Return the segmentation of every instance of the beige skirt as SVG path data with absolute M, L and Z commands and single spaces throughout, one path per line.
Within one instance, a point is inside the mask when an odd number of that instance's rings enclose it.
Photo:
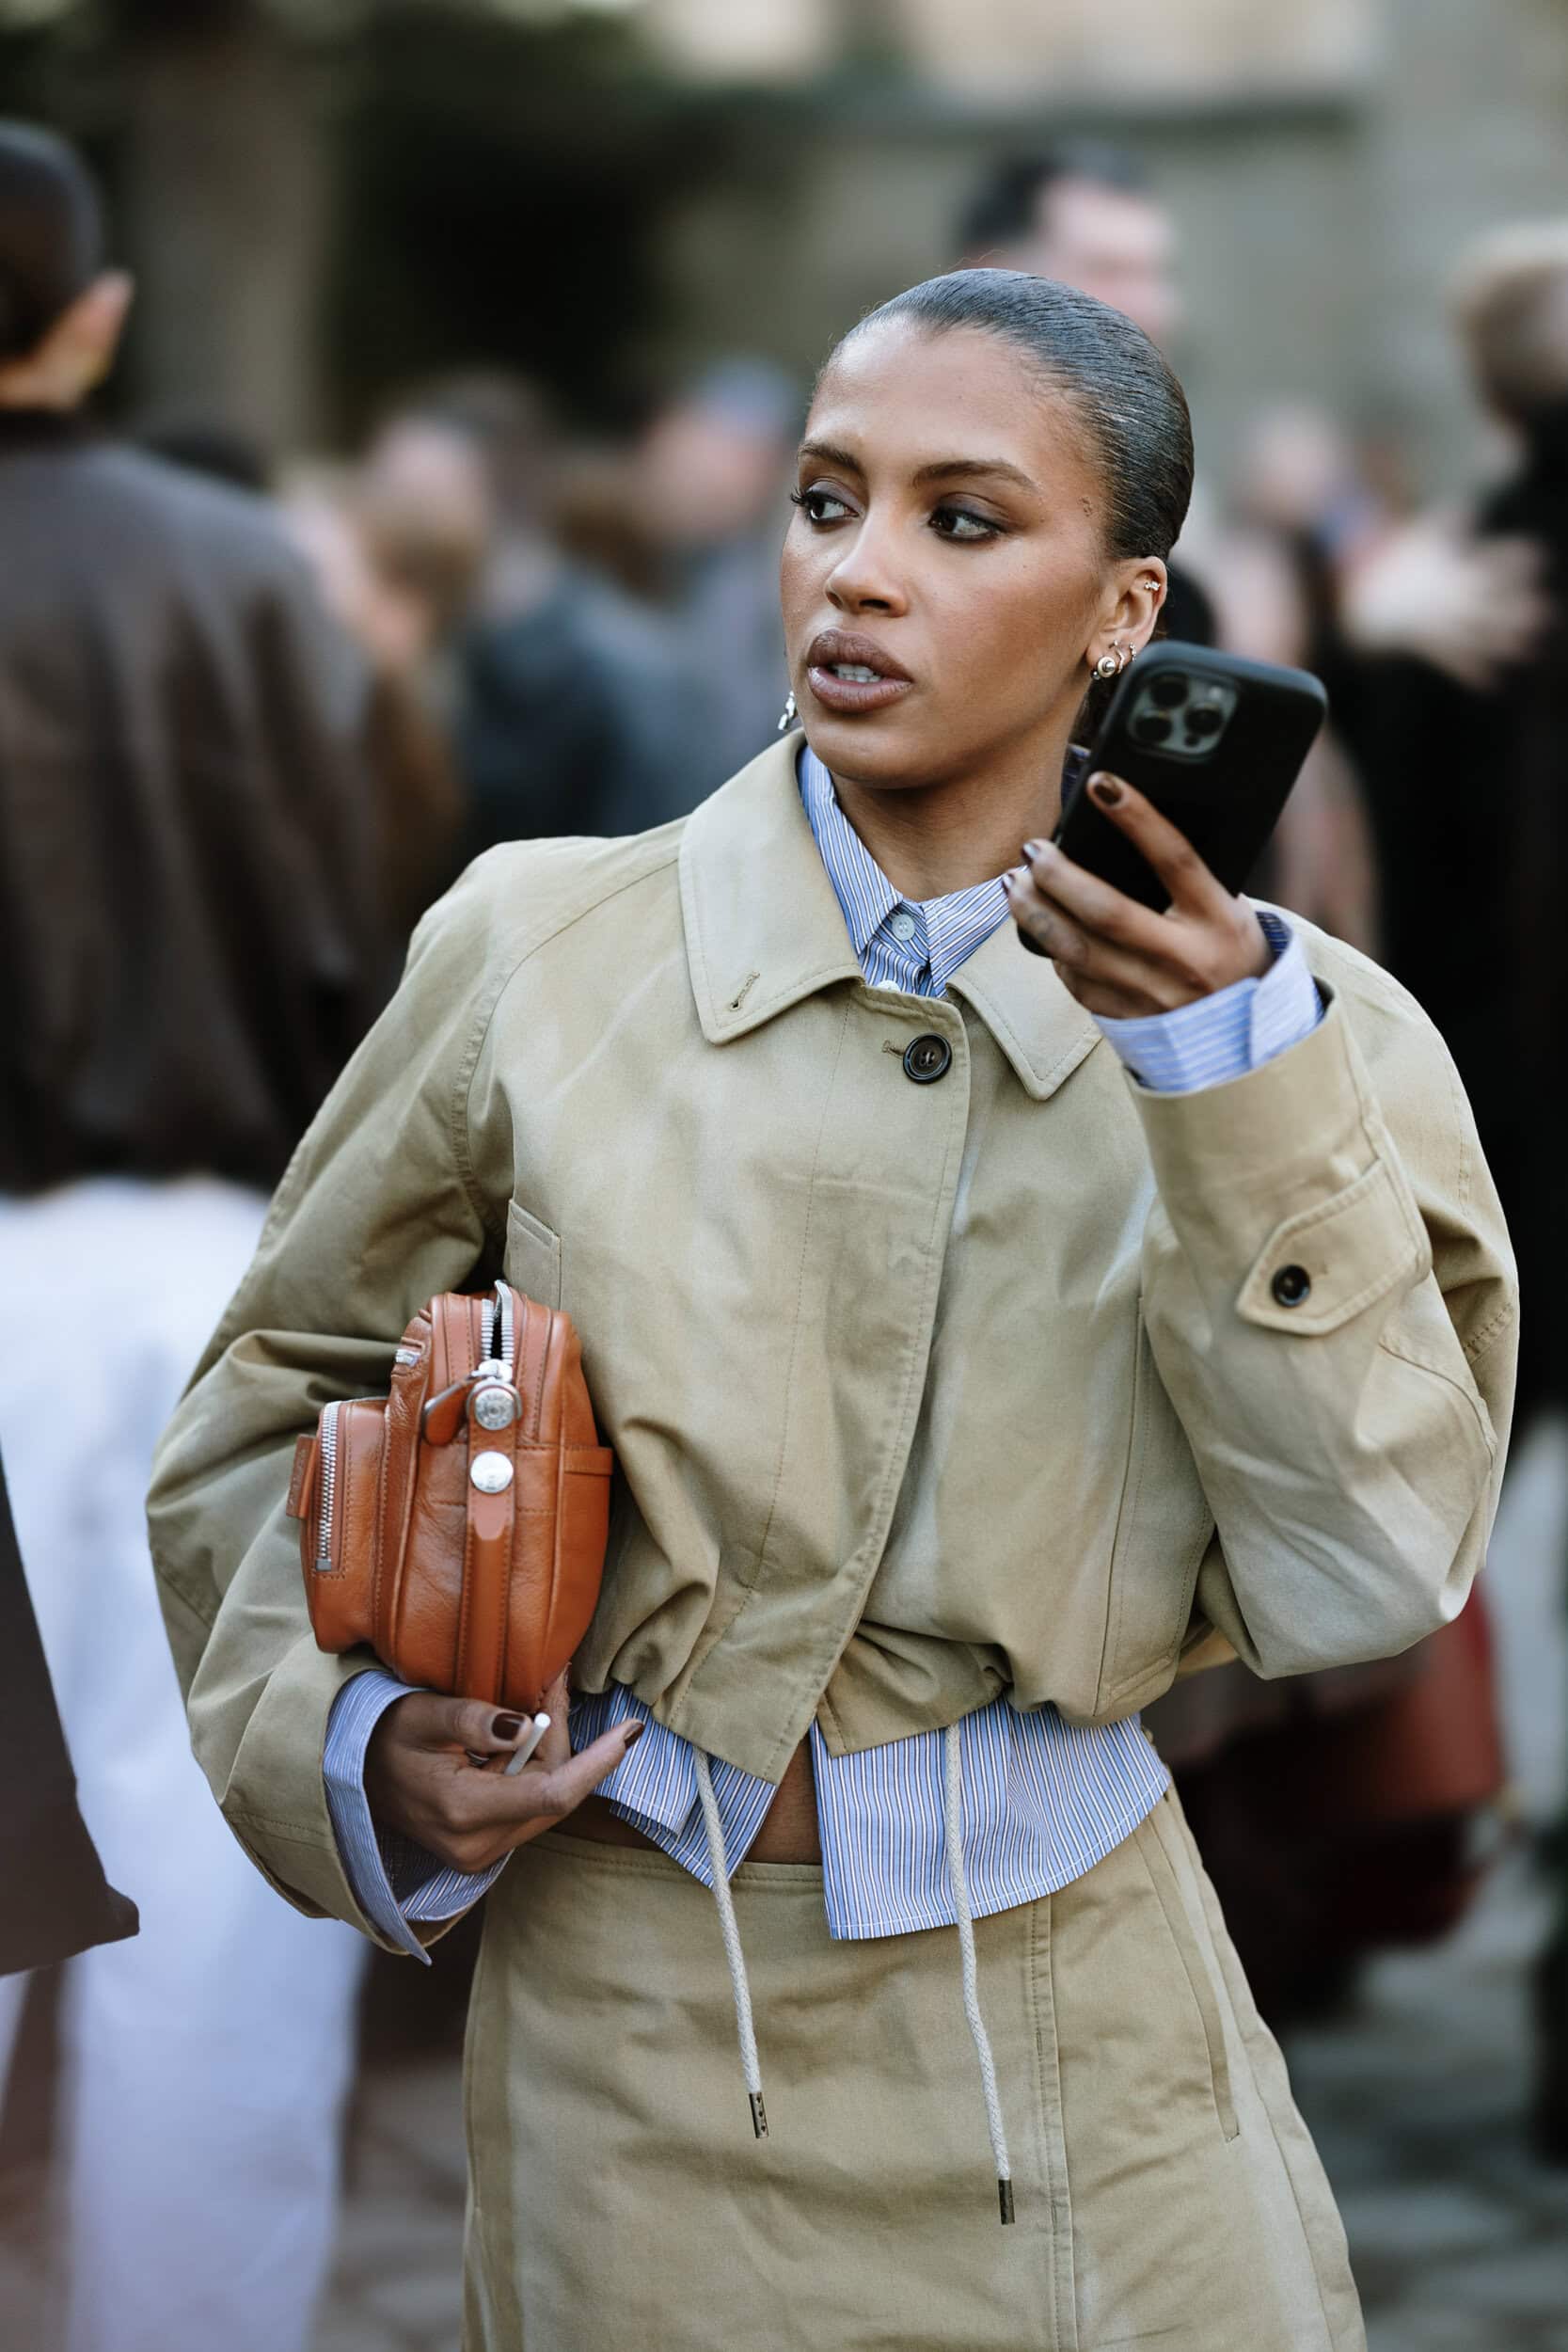
M 733 1885 L 752 1991 L 769 2137 L 754 2139 L 736 2047 L 729 1979 L 712 1895 L 663 1856 L 549 1835 L 515 1856 L 494 1893 L 473 1998 L 466 2073 L 471 2169 L 465 2352 L 1107 2352 L 1137 2343 L 1165 2352 L 1362 2352 L 1365 2341 L 1340 2224 L 1273 2040 L 1259 2021 L 1174 1796 L 1075 1885 L 976 1924 L 980 1999 L 996 2060 L 1016 2195 L 1016 2223 L 1001 2227 L 980 2079 L 963 2010 L 956 1931 L 835 1944 L 827 1932 L 819 1869 L 746 1864 Z

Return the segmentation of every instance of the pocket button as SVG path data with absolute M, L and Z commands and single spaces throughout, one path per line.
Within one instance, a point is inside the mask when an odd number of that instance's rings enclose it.
M 1305 1268 L 1298 1264 L 1290 1264 L 1281 1268 L 1274 1275 L 1271 1285 L 1272 1295 L 1280 1307 L 1288 1309 L 1298 1307 L 1306 1301 L 1311 1291 L 1310 1278 Z

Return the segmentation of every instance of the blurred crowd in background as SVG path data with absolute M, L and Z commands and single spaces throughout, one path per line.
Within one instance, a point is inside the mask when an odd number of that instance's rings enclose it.
M 278 390 L 274 431 L 199 358 L 184 387 L 167 312 L 192 277 L 147 244 L 150 167 L 118 168 L 95 73 L 115 46 L 162 20 L 137 85 L 171 186 L 214 74 L 279 72 L 277 24 L 241 5 L 142 10 L 0 6 L 0 109 L 71 129 L 108 169 L 110 225 L 67 347 L 6 294 L 33 264 L 7 202 L 26 178 L 0 154 L 0 962 L 14 1020 L 0 1145 L 0 1249 L 39 1258 L 39 1226 L 14 1216 L 66 1185 L 225 1184 L 245 1204 L 215 1240 L 151 1382 L 168 1408 L 303 1123 L 391 986 L 414 924 L 471 857 L 504 840 L 641 830 L 683 816 L 774 737 L 785 693 L 775 578 L 795 444 L 811 389 L 813 303 L 833 328 L 907 278 L 967 263 L 1060 277 L 1132 315 L 1195 390 L 1200 491 L 1174 568 L 1168 632 L 1320 673 L 1334 713 L 1288 808 L 1258 890 L 1382 960 L 1431 1011 L 1450 1043 L 1515 1228 L 1527 1295 L 1524 1426 L 1564 1406 L 1556 1099 L 1568 979 L 1568 176 L 1519 218 L 1487 203 L 1404 303 L 1425 308 L 1415 343 L 1451 378 L 1443 433 L 1411 439 L 1391 409 L 1287 378 L 1246 405 L 1226 388 L 1206 432 L 1200 339 L 1211 265 L 1156 158 L 1100 80 L 1081 130 L 1049 89 L 1035 132 L 1018 97 L 944 157 L 930 236 L 886 284 L 841 265 L 871 182 L 863 157 L 832 239 L 815 230 L 792 265 L 817 278 L 813 302 L 791 299 L 787 239 L 768 240 L 748 183 L 749 272 L 766 272 L 793 326 L 751 342 L 687 332 L 662 366 L 634 287 L 635 205 L 594 201 L 591 167 L 515 214 L 474 158 L 483 239 L 430 200 L 418 282 L 463 278 L 424 358 L 406 284 L 391 295 L 382 357 L 316 436 Z M 1509 1763 L 1482 1593 L 1446 1633 L 1402 1661 L 1265 1689 L 1235 1666 L 1189 1682 L 1151 1712 L 1267 2015 L 1284 2025 L 1342 1998 L 1370 1950 L 1443 1934 L 1466 1909 L 1506 1806 Z M 765 136 L 829 152 L 848 72 L 897 88 L 898 7 L 846 8 L 857 36 L 818 114 L 769 115 Z M 1539 1971 L 1538 2142 L 1568 2161 L 1568 1942 L 1561 1927 Z M 273 157 L 282 233 L 307 237 L 313 179 L 263 79 L 233 167 L 255 199 Z M 1292 69 L 1333 114 L 1334 35 L 1375 10 L 1304 8 Z M 85 1798 L 114 1774 L 103 1713 L 73 1696 L 43 1627 Z M 729 10 L 768 73 L 823 31 L 820 10 Z M 265 274 L 279 230 L 252 205 L 179 235 L 229 237 L 222 267 Z M 116 357 L 131 298 L 122 262 L 158 302 L 155 398 Z M 1304 268 L 1298 219 L 1284 308 L 1331 316 L 1341 254 L 1325 236 Z M 1170 3 L 1164 20 L 1202 22 L 1242 93 L 1259 66 L 1236 11 Z M 218 740 L 249 777 L 245 818 L 203 803 Z M 0 1438 L 14 1488 L 33 1428 L 14 1383 L 0 1391 Z M 637 364 L 585 393 L 622 305 Z M 575 352 L 517 318 L 546 305 L 584 323 Z M 560 72 L 565 9 L 510 12 L 533 24 Z M 132 1844 L 105 1856 L 116 1883 L 148 1910 Z M 709 217 L 689 247 L 721 273 L 735 262 Z M 652 11 L 691 45 L 705 12 L 694 4 Z M 934 73 L 942 10 L 907 11 Z M 352 2012 L 359 1959 L 332 1976 L 333 2019 Z M 629 169 L 680 167 L 644 131 Z M 1568 1898 L 1568 1861 L 1540 1820 L 1542 1857 Z M 319 2086 L 328 2133 L 345 2092 L 341 2073 Z M 1398 81 L 1423 60 L 1397 48 L 1379 69 Z M 1552 104 L 1568 122 L 1568 40 Z M 736 100 L 724 135 L 743 147 L 748 114 Z M 1247 134 L 1267 148 L 1268 102 Z

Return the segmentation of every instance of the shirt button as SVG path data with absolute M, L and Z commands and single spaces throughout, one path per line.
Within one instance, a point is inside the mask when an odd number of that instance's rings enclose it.
M 1297 1307 L 1308 1297 L 1311 1287 L 1310 1278 L 1305 1268 L 1298 1264 L 1290 1264 L 1279 1269 L 1273 1278 L 1271 1285 L 1272 1295 L 1278 1305 L 1288 1309 Z
M 952 1058 L 951 1048 L 944 1039 L 935 1034 L 927 1034 L 915 1039 L 907 1048 L 903 1057 L 903 1066 L 910 1080 L 922 1085 L 934 1083 L 944 1075 L 950 1066 Z
M 907 942 L 914 936 L 917 928 L 915 918 L 907 912 L 901 910 L 893 914 L 888 925 L 893 936 L 902 942 Z

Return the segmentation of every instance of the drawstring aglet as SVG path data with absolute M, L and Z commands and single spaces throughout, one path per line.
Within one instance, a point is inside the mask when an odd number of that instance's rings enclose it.
M 761 2140 L 768 2136 L 752 2011 L 750 1991 L 730 1888 L 722 1821 L 713 1788 L 709 1759 L 701 1749 L 693 1750 L 695 1774 L 708 1847 L 713 1887 L 731 1982 L 741 2058 L 755 2138 Z
M 1013 2185 L 1009 2177 L 999 2177 L 998 2182 L 1000 2219 L 1003 2226 L 1015 2222 Z

